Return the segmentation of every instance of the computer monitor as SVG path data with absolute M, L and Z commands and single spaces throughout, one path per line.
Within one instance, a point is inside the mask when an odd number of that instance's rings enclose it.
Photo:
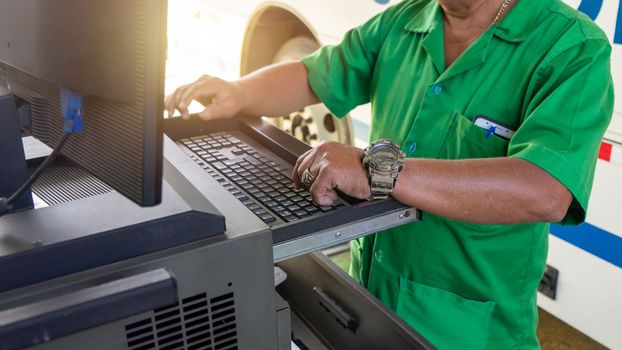
M 31 105 L 31 134 L 52 148 L 63 135 L 64 119 L 61 115 L 60 89 L 71 89 L 84 97 L 83 133 L 72 135 L 63 149 L 62 155 L 91 173 L 117 191 L 142 206 L 157 205 L 161 200 L 162 172 L 162 119 L 166 46 L 166 0 L 0 0 L 0 85 Z

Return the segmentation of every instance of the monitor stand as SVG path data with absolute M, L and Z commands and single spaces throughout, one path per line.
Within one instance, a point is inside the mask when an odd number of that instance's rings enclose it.
M 29 176 L 22 141 L 19 123 L 19 118 L 14 96 L 4 88 L 0 87 L 0 197 L 9 197 L 26 182 Z M 21 211 L 33 208 L 33 202 L 30 189 L 28 189 L 13 203 L 11 212 Z

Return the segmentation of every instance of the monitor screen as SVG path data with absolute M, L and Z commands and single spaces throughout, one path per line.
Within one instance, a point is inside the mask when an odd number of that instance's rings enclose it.
M 0 0 L 0 84 L 31 105 L 31 134 L 53 148 L 63 134 L 64 119 L 61 115 L 60 102 L 60 89 L 71 89 L 84 97 L 83 133 L 72 136 L 62 150 L 63 155 L 133 201 L 144 206 L 156 205 L 161 201 L 162 169 L 162 115 L 164 91 L 164 72 L 166 52 L 166 0 Z

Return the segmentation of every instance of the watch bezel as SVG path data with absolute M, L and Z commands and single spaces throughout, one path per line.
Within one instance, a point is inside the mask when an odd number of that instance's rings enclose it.
M 383 143 L 374 147 L 370 152 L 369 156 L 369 160 L 368 162 L 369 166 L 377 170 L 390 171 L 394 169 L 398 165 L 398 161 L 400 157 L 399 150 L 394 145 L 388 144 Z M 391 164 L 380 164 L 377 158 L 380 152 L 385 150 L 389 150 L 393 158 Z

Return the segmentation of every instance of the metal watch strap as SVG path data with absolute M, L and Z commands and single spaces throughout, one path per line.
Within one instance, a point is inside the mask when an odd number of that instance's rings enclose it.
M 394 187 L 395 179 L 391 176 L 391 172 L 386 171 L 382 171 L 374 169 L 370 169 L 369 178 L 370 188 L 371 192 L 370 196 L 370 200 L 375 200 L 389 198 L 387 197 L 391 194 Z

